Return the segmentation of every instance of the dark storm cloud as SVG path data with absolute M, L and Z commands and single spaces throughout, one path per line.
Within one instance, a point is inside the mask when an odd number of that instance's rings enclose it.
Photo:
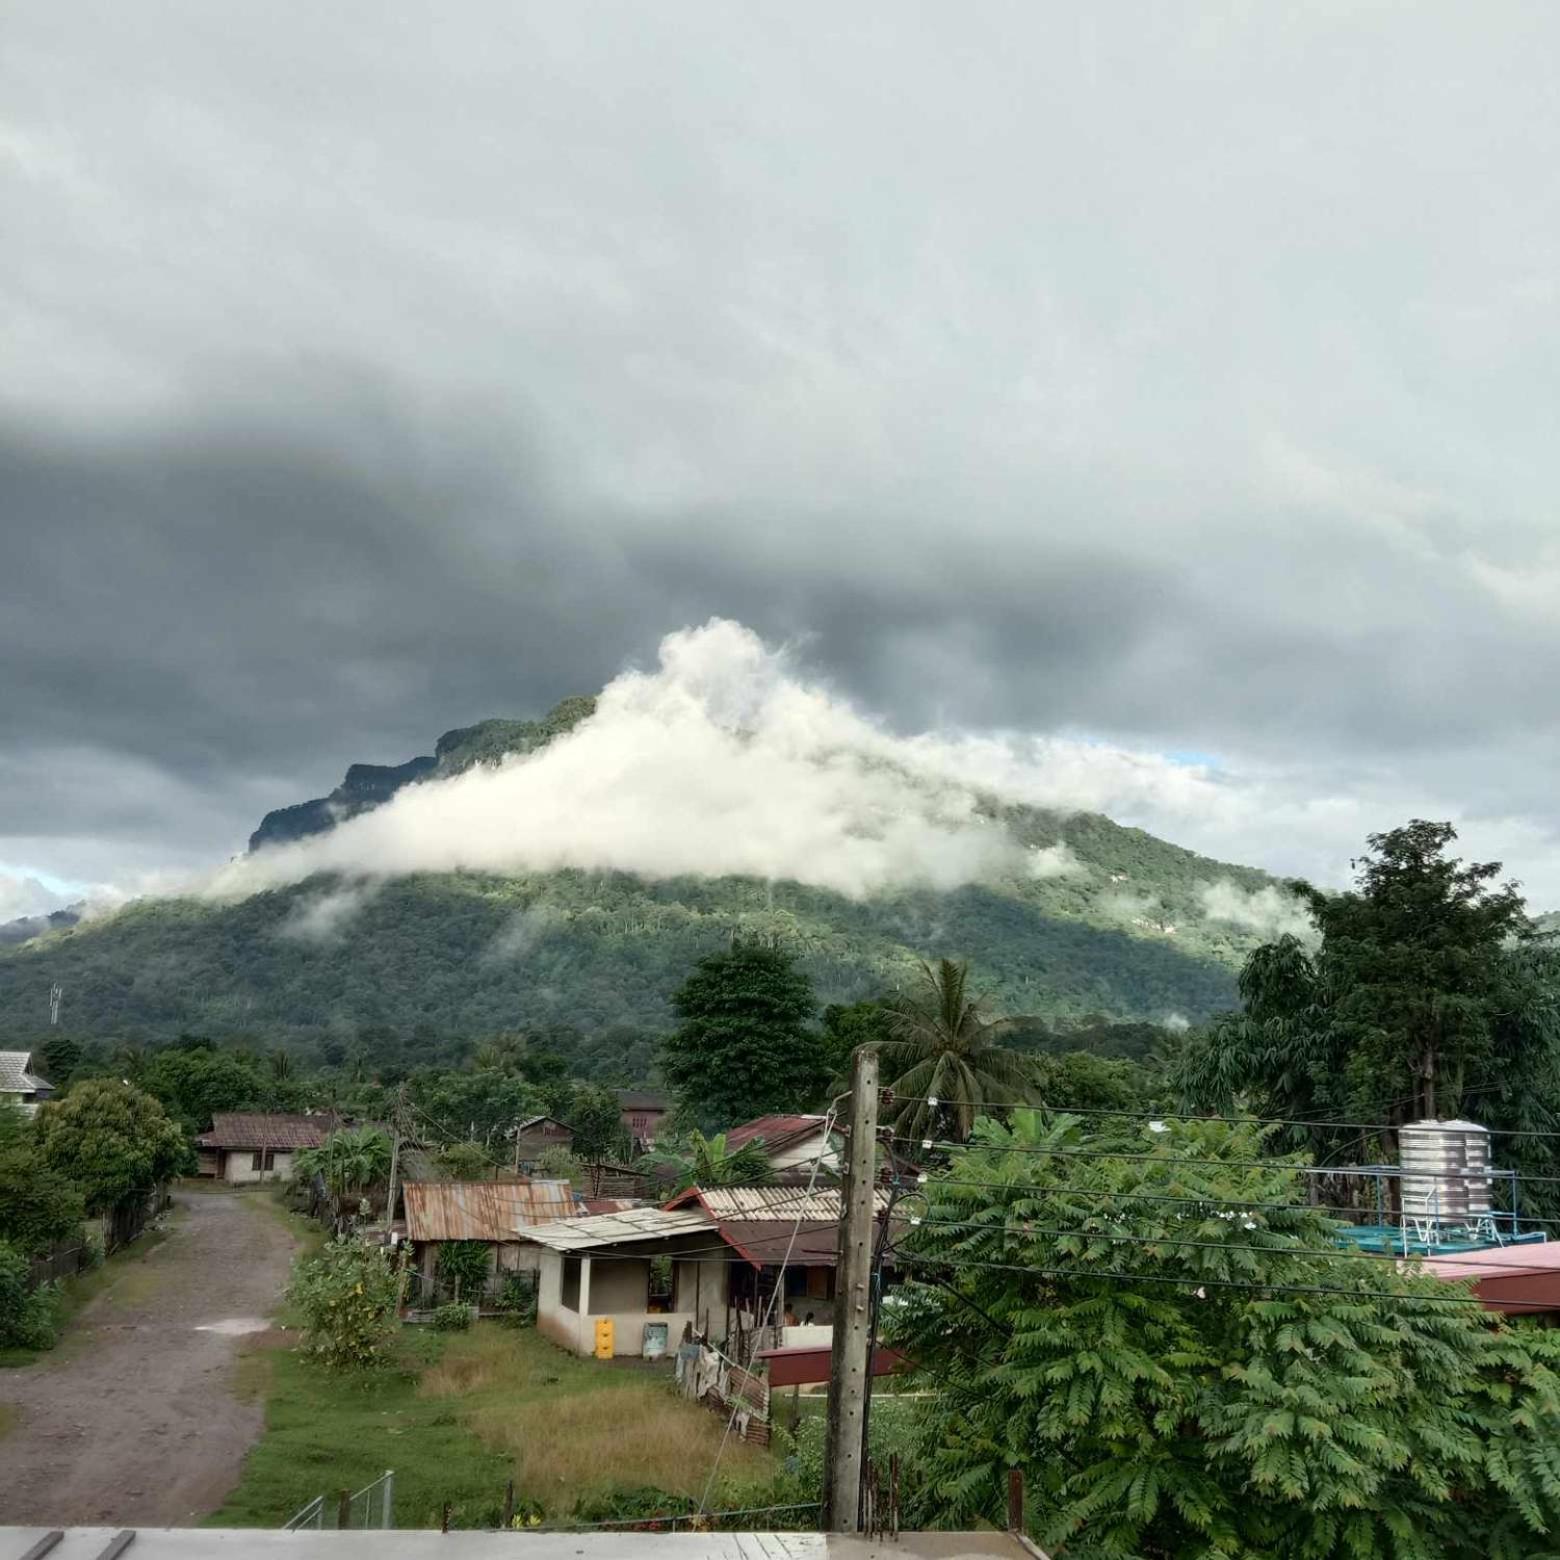
M 350 760 L 399 760 L 482 715 L 531 713 L 651 655 L 662 632 L 721 613 L 800 644 L 811 665 L 905 732 L 931 725 L 1057 730 L 1158 751 L 1208 753 L 1272 804 L 1225 817 L 1165 810 L 1138 819 L 1225 854 L 1330 871 L 1369 828 L 1416 810 L 1459 811 L 1487 851 L 1532 859 L 1560 895 L 1547 780 L 1560 757 L 1542 712 L 1560 662 L 1560 549 L 1551 512 L 1560 211 L 1548 163 L 1556 116 L 1547 70 L 1560 25 L 1548 12 L 1360 3 L 1286 15 L 1212 7 L 1110 18 L 1080 7 L 748 6 L 295 7 L 172 0 L 153 15 L 103 0 L 22 0 L 0 62 L 0 194 L 12 219 L 0 265 L 0 786 L 0 869 L 110 878 L 234 849 L 266 807 L 327 791 Z

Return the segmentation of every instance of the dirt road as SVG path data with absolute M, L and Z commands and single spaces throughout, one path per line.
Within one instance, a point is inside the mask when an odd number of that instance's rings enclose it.
M 262 1405 L 237 1401 L 232 1390 L 235 1356 L 245 1330 L 274 1310 L 287 1280 L 293 1243 L 282 1224 L 259 1200 L 263 1193 L 181 1188 L 171 1234 L 156 1250 L 131 1263 L 73 1320 L 61 1350 L 24 1369 L 0 1371 L 0 1403 L 15 1406 L 19 1421 L 0 1441 L 0 1523 L 153 1526 L 189 1525 L 216 1507 L 237 1481 L 241 1459 L 262 1428 Z

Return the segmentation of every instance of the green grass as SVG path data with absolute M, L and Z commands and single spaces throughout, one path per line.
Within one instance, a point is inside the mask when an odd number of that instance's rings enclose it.
M 59 1341 L 53 1349 L 43 1350 L 14 1347 L 0 1349 L 0 1369 L 24 1367 L 40 1361 L 59 1357 L 71 1347 L 70 1323 L 88 1303 L 107 1292 L 124 1293 L 130 1299 L 155 1292 L 155 1276 L 140 1272 L 140 1264 L 167 1239 L 168 1230 L 160 1229 L 148 1232 L 95 1268 L 60 1280 L 58 1296 Z
M 361 1488 L 389 1468 L 396 1474 L 395 1522 L 398 1527 L 436 1526 L 443 1503 L 449 1501 L 455 1527 L 497 1526 L 507 1480 L 515 1479 L 517 1505 L 555 1520 L 569 1516 L 578 1499 L 647 1484 L 697 1501 L 724 1428 L 723 1419 L 672 1394 L 667 1372 L 627 1360 L 606 1364 L 568 1356 L 532 1332 L 483 1323 L 468 1334 L 441 1335 L 410 1328 L 402 1332 L 395 1365 L 363 1377 L 332 1375 L 291 1351 L 260 1347 L 245 1355 L 239 1385 L 266 1401 L 266 1432 L 245 1461 L 240 1485 L 209 1520 L 213 1525 L 276 1526 L 317 1495 Z M 725 1449 L 717 1494 L 730 1501 L 774 1475 L 777 1460 L 734 1439 Z

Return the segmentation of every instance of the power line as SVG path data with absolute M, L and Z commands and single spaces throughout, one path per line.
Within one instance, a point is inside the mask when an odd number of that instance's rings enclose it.
M 1039 1110 L 1045 1113 L 1147 1120 L 1173 1120 L 1219 1122 L 1232 1125 L 1269 1125 L 1359 1131 L 1399 1132 L 1411 1123 L 1376 1123 L 1300 1118 L 1286 1118 L 1161 1110 L 1132 1111 L 1065 1105 L 1031 1099 L 1023 1101 L 976 1101 L 978 1111 L 1009 1109 Z M 925 1103 L 935 1107 L 955 1103 L 945 1097 L 901 1094 L 889 1086 L 891 1108 L 908 1103 Z M 1560 1130 L 1542 1129 L 1509 1129 L 1480 1125 L 1492 1135 L 1560 1139 Z
M 1196 1290 L 1211 1287 L 1246 1290 L 1261 1293 L 1334 1294 L 1357 1299 L 1373 1298 L 1404 1303 L 1416 1302 L 1485 1305 L 1473 1292 L 1440 1295 L 1415 1292 L 1407 1293 L 1337 1286 L 1264 1283 L 1259 1280 L 1237 1280 L 1191 1275 L 1160 1275 L 1072 1266 L 1052 1267 L 997 1263 L 971 1259 L 954 1260 L 899 1250 L 896 1261 L 954 1269 L 974 1269 L 1011 1272 L 1035 1276 L 1055 1276 L 1079 1279 L 1106 1279 L 1119 1282 L 1168 1284 Z M 1500 1296 L 1500 1304 L 1539 1310 L 1556 1309 L 1555 1296 L 1540 1297 Z
M 1086 1241 L 1132 1242 L 1140 1246 L 1169 1246 L 1264 1255 L 1331 1260 L 1363 1260 L 1373 1262 L 1415 1260 L 1429 1260 L 1461 1266 L 1474 1266 L 1487 1259 L 1488 1247 L 1481 1252 L 1440 1255 L 1435 1253 L 1376 1253 L 1346 1246 L 1327 1248 L 1272 1246 L 1211 1240 L 1207 1241 L 1134 1231 L 1110 1232 L 1091 1230 L 1075 1226 L 1057 1228 L 1007 1224 L 1000 1225 L 912 1216 L 908 1222 L 912 1228 L 952 1228 L 974 1230 L 997 1236 L 1020 1238 L 1038 1237 L 1075 1238 Z M 1282 1238 L 1282 1232 L 1273 1231 L 1275 1238 Z
M 1377 1177 L 1387 1172 L 1440 1179 L 1491 1180 L 1517 1176 L 1520 1172 L 1492 1167 L 1481 1170 L 1460 1171 L 1440 1168 L 1422 1171 L 1404 1171 L 1401 1166 L 1365 1167 L 1324 1167 L 1287 1163 L 1280 1159 L 1260 1159 L 1248 1160 L 1188 1157 L 1157 1152 L 1136 1152 L 1103 1149 L 1053 1148 L 1025 1145 L 992 1145 L 894 1135 L 889 1142 L 914 1143 L 924 1150 L 994 1154 L 1016 1154 L 1049 1157 L 1098 1159 L 1196 1167 L 1269 1171 L 1276 1173 Z M 1522 1181 L 1530 1185 L 1560 1185 L 1560 1176 L 1521 1175 Z

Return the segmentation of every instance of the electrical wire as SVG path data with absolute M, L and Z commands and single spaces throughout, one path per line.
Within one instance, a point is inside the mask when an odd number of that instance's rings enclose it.
M 1407 1293 L 1338 1286 L 1267 1283 L 1252 1279 L 1223 1279 L 1199 1275 L 1160 1275 L 1104 1269 L 1092 1269 L 1074 1265 L 1057 1267 L 996 1263 L 972 1259 L 949 1259 L 895 1249 L 896 1262 L 956 1270 L 966 1269 L 1013 1272 L 1033 1276 L 1064 1277 L 1076 1279 L 1104 1279 L 1131 1284 L 1142 1283 L 1170 1284 L 1196 1291 L 1210 1287 L 1243 1290 L 1260 1293 L 1334 1294 L 1357 1299 L 1373 1298 L 1400 1303 L 1459 1304 L 1484 1307 L 1486 1303 L 1471 1291 L 1449 1294 Z M 1556 1310 L 1556 1296 L 1524 1297 L 1498 1296 L 1498 1306 L 1536 1310 Z
M 778 1273 L 761 1328 L 766 1329 L 771 1326 L 776 1301 L 783 1295 L 785 1274 L 803 1222 L 803 1211 L 799 1209 Z M 739 1412 L 738 1404 L 734 1402 L 700 1499 L 699 1510 L 704 1512 L 727 1443 Z M 809 1196 L 814 1191 L 818 1170 L 830 1151 L 829 1140 L 839 1105 L 837 1100 L 832 1102 L 824 1120 L 822 1131 L 822 1146 L 813 1159 L 807 1189 Z
M 1053 1148 L 1024 1145 L 990 1145 L 894 1135 L 887 1141 L 917 1144 L 921 1149 L 948 1152 L 1028 1155 L 1046 1157 L 1095 1159 L 1228 1169 L 1264 1170 L 1280 1173 L 1374 1177 L 1393 1172 L 1440 1179 L 1486 1180 L 1506 1179 L 1519 1173 L 1492 1168 L 1462 1171 L 1444 1169 L 1404 1172 L 1401 1166 L 1377 1167 L 1321 1167 L 1286 1163 L 1281 1159 L 1258 1159 L 1246 1160 L 1174 1156 L 1163 1153 L 1099 1149 Z M 1560 1176 L 1523 1175 L 1521 1180 L 1530 1185 L 1560 1185 Z
M 1051 1114 L 1150 1120 L 1174 1120 L 1220 1122 L 1233 1125 L 1271 1125 L 1368 1132 L 1399 1132 L 1411 1123 L 1376 1123 L 1300 1118 L 1286 1118 L 1161 1110 L 1131 1111 L 1065 1105 L 1031 1099 L 1024 1101 L 979 1101 L 980 1110 L 1017 1109 L 1038 1110 Z M 1560 1140 L 1560 1130 L 1484 1127 L 1484 1131 L 1497 1135 Z M 945 1097 L 907 1095 L 888 1088 L 893 1108 L 908 1103 L 925 1103 L 934 1106 L 951 1104 Z

